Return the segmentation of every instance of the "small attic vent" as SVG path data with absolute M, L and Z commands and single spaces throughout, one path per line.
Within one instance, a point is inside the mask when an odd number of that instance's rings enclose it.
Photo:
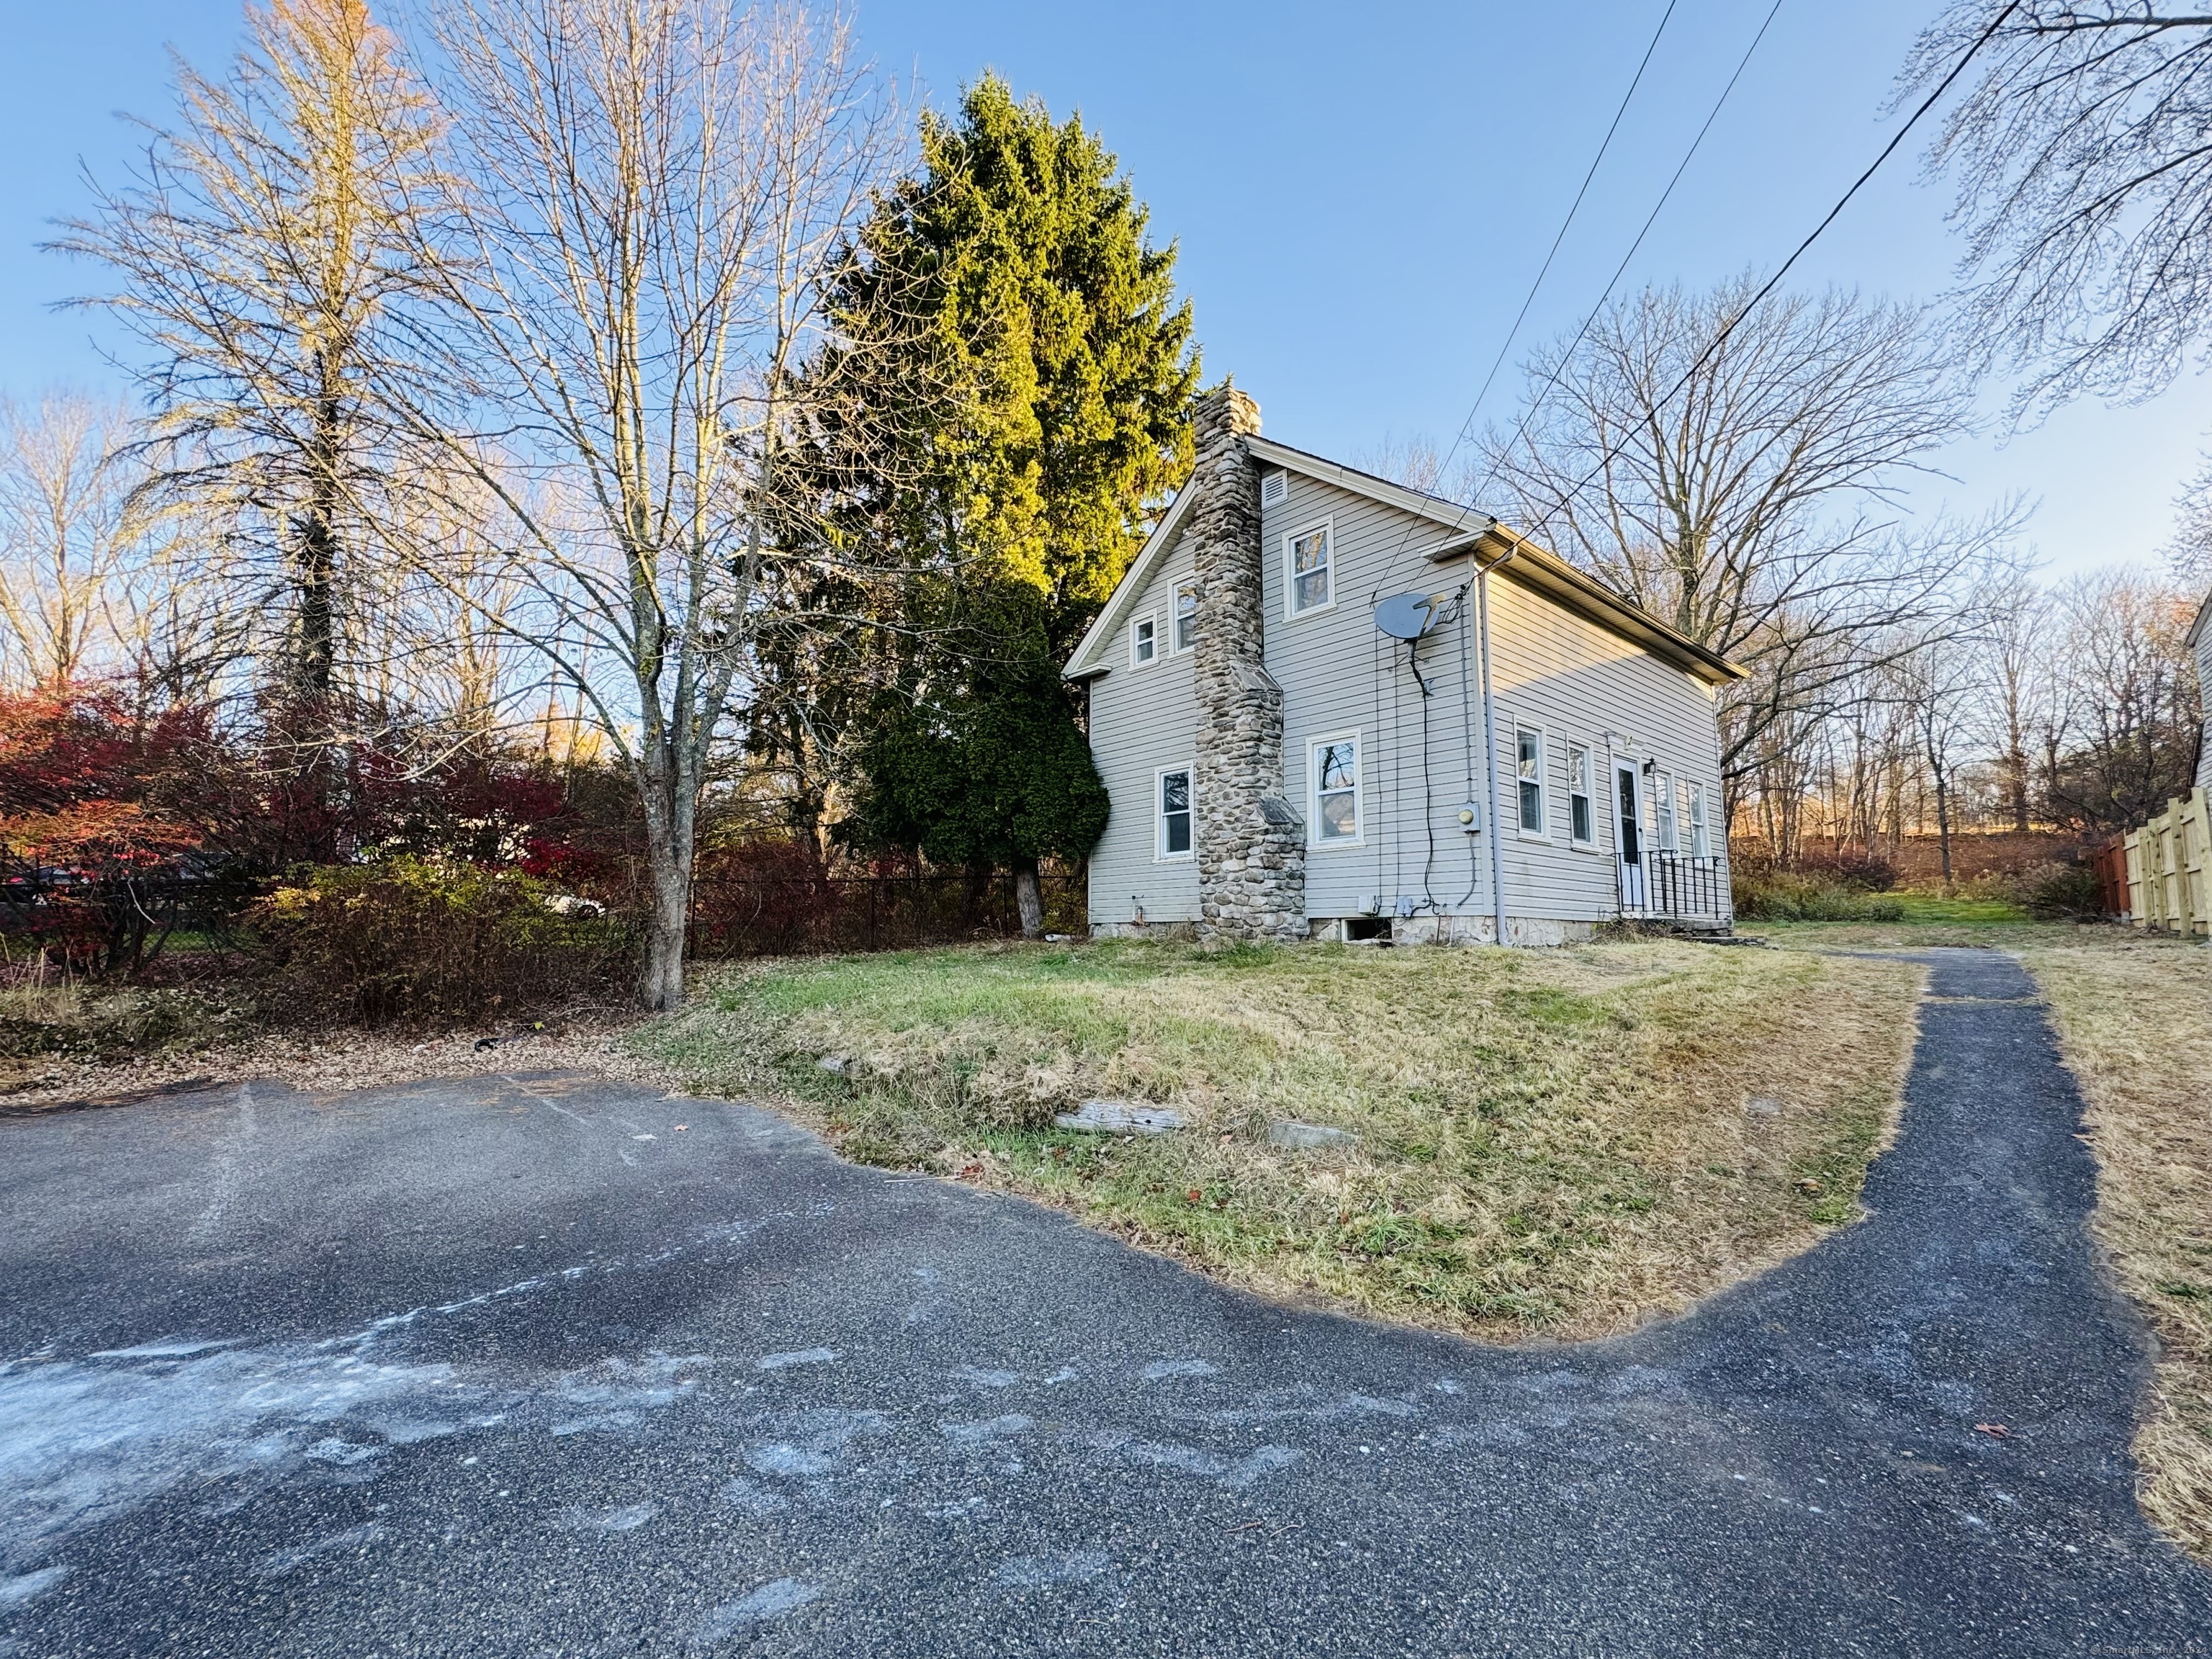
M 1287 492 L 1287 477 L 1285 472 L 1279 471 L 1267 474 L 1262 479 L 1261 485 L 1261 501 L 1263 507 L 1279 504 L 1285 499 Z

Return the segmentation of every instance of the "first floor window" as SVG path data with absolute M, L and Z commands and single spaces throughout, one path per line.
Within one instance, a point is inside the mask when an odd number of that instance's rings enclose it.
M 1162 771 L 1158 775 L 1158 856 L 1164 859 L 1190 856 L 1193 845 L 1193 813 L 1191 772 L 1187 769 Z
M 1332 577 L 1331 533 L 1326 524 L 1288 538 L 1289 614 L 1295 616 L 1328 605 L 1333 597 Z
M 1310 747 L 1309 758 L 1313 787 L 1312 819 L 1314 841 L 1323 845 L 1356 842 L 1361 836 L 1358 738 L 1348 736 L 1316 741 Z
M 1186 583 L 1177 586 L 1175 591 L 1170 648 L 1178 653 L 1191 650 L 1195 644 L 1198 602 L 1198 589 L 1195 583 Z
M 1711 855 L 1707 821 L 1705 787 L 1701 782 L 1692 781 L 1686 784 L 1691 854 L 1694 858 L 1705 859 Z
M 1147 615 L 1135 620 L 1132 626 L 1131 654 L 1133 665 L 1141 665 L 1153 662 L 1158 653 L 1158 628 L 1156 617 Z
M 1594 842 L 1593 809 L 1590 751 L 1583 745 L 1570 744 L 1567 750 L 1571 840 L 1579 844 Z
M 1541 835 L 1545 826 L 1542 766 L 1543 757 L 1543 734 L 1533 730 L 1522 729 L 1516 732 L 1519 829 L 1523 834 Z
M 1658 847 L 1662 852 L 1675 853 L 1679 851 L 1674 781 L 1671 774 L 1662 772 L 1656 775 L 1655 791 L 1655 825 Z

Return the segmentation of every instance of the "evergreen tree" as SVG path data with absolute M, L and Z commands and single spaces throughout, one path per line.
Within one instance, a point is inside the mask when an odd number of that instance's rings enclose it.
M 878 204 L 840 297 L 841 325 L 870 360 L 891 366 L 868 400 L 867 418 L 884 434 L 885 464 L 852 503 L 854 533 L 887 542 L 890 562 L 945 574 L 902 590 L 915 598 L 896 682 L 858 749 L 864 775 L 850 835 L 862 842 L 918 848 L 934 860 L 1013 868 L 1028 933 L 1040 927 L 1036 860 L 1085 854 L 1104 827 L 1105 799 L 1059 666 L 1141 545 L 1154 513 L 1191 464 L 1189 408 L 1200 376 L 1189 304 L 1173 295 L 1174 246 L 1157 250 L 1146 239 L 1147 215 L 1109 152 L 1075 118 L 1057 124 L 1039 100 L 1018 101 L 1006 82 L 988 75 L 965 92 L 956 116 L 924 116 L 919 173 Z

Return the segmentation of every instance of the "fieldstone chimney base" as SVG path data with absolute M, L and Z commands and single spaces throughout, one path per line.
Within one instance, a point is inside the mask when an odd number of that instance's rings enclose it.
M 1260 429 L 1260 410 L 1255 401 L 1227 382 L 1200 398 L 1196 412 L 1196 469 L 1201 489 L 1190 528 L 1200 590 L 1194 666 L 1200 719 L 1194 759 L 1201 939 L 1305 939 L 1305 825 L 1283 794 L 1283 692 L 1264 667 L 1263 552 L 1257 472 L 1243 438 Z

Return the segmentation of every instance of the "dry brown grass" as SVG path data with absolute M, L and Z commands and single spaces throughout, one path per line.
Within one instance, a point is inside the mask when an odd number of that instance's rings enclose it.
M 87 1104 L 116 1103 L 197 1083 L 268 1079 L 318 1095 L 512 1071 L 581 1068 L 661 1081 L 663 1074 L 629 1052 L 619 1039 L 644 1017 L 623 1008 L 591 1006 L 562 1010 L 532 1025 L 506 1025 L 422 1036 L 414 1034 L 337 1028 L 277 1032 L 186 1024 L 159 1041 L 131 1042 L 128 1017 L 102 1021 L 97 1007 L 72 1006 L 64 993 L 46 992 L 36 1002 L 21 993 L 0 993 L 0 1021 L 36 1014 L 43 1026 L 88 1028 L 98 1040 L 15 1054 L 0 1052 L 0 1115 L 18 1116 Z M 108 1026 L 125 1024 L 125 1036 L 108 1041 Z M 100 1000 L 80 995 L 79 1005 Z
M 2151 938 L 2124 937 L 2027 948 L 2022 956 L 2045 992 L 2067 1061 L 2083 1088 L 2090 1141 L 2101 1166 L 2094 1231 L 2112 1257 L 2121 1282 L 2149 1320 L 2160 1342 L 2153 1403 L 2136 1441 L 2145 1510 L 2198 1558 L 2212 1564 L 2212 948 Z
M 1058 1204 L 1136 1242 L 1260 1291 L 1497 1338 L 1600 1336 L 1664 1314 L 1796 1253 L 1853 1215 L 1866 1163 L 1893 1124 L 1922 974 L 1909 963 L 1648 941 L 1540 952 L 1326 947 L 1209 952 L 1164 945 L 960 951 L 771 964 L 732 975 L 684 1017 L 646 1029 L 638 1040 L 696 1089 L 773 1095 L 855 1156 L 885 1164 L 938 1168 Z M 1185 1133 L 1111 1141 L 1051 1128 L 1053 1113 L 1096 1094 L 1171 1103 L 1191 1119 Z M 1285 1152 L 1265 1139 L 1279 1117 L 1355 1130 L 1362 1142 L 1351 1155 Z

